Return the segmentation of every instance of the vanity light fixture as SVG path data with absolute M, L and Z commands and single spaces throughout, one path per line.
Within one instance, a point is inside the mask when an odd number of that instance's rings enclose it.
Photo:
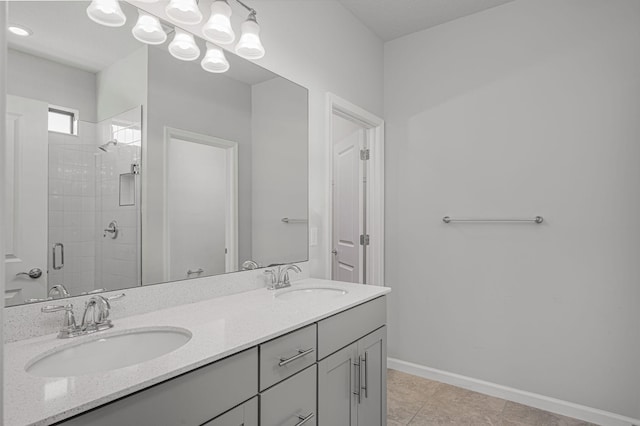
M 147 44 L 156 45 L 164 43 L 167 39 L 167 35 L 163 29 L 157 17 L 148 14 L 141 11 L 139 11 L 139 16 L 136 24 L 132 29 L 132 33 L 135 38 L 140 41 Z
M 165 10 L 166 13 L 169 18 L 178 23 L 188 25 L 194 25 L 199 23 L 203 20 L 203 16 L 195 0 L 171 0 Z
M 231 25 L 230 18 L 232 14 L 232 10 L 227 1 L 228 0 L 215 0 L 211 5 L 211 14 L 209 19 L 203 27 L 202 32 L 205 38 L 215 43 L 222 44 L 231 44 L 235 39 L 235 34 Z
M 92 0 L 87 9 L 87 16 L 93 21 L 99 24 L 110 27 L 119 27 L 125 24 L 126 20 L 126 17 L 119 5 L 117 0 Z
M 178 28 L 175 28 L 175 35 L 168 48 L 171 55 L 180 60 L 187 61 L 196 60 L 200 55 L 200 50 L 196 43 L 192 34 Z
M 201 65 L 203 69 L 209 72 L 216 73 L 223 73 L 227 71 L 230 67 L 229 63 L 226 58 L 222 49 L 214 44 L 207 41 L 207 51 L 204 57 L 201 62 Z
M 8 31 L 13 34 L 21 37 L 25 37 L 30 36 L 33 32 L 29 29 L 25 27 L 18 25 L 13 24 L 8 26 Z
M 265 50 L 262 44 L 259 36 L 260 28 L 259 24 L 257 23 L 255 10 L 250 12 L 249 16 L 245 22 L 241 25 L 242 34 L 235 48 L 235 52 L 240 56 L 247 59 L 254 60 L 262 58 L 265 54 Z

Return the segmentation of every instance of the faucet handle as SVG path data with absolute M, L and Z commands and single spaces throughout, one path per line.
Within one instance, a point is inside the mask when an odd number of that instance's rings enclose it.
M 58 336 L 60 338 L 64 338 L 73 337 L 77 334 L 79 329 L 76 324 L 75 317 L 73 311 L 73 304 L 68 304 L 66 305 L 47 305 L 41 308 L 41 312 L 46 313 L 50 313 L 62 311 L 65 311 L 65 316 L 63 322 L 63 324 Z
M 47 305 L 41 308 L 41 312 L 46 313 L 51 313 L 61 311 L 71 311 L 73 310 L 73 306 L 72 304 L 68 304 L 66 305 Z
M 116 301 L 121 299 L 125 297 L 126 295 L 125 293 L 122 293 L 115 295 L 107 297 L 106 296 L 107 301 Z

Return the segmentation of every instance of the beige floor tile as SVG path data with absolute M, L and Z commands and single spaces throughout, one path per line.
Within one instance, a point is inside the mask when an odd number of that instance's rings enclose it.
M 502 415 L 504 419 L 520 423 L 529 426 L 594 426 L 590 423 L 566 417 L 556 414 L 541 410 L 528 406 L 508 401 L 505 406 Z
M 406 425 L 417 426 L 446 425 L 475 426 L 489 425 L 494 426 L 596 426 L 589 423 L 551 413 L 453 386 L 417 377 L 394 370 L 388 370 L 388 426 L 402 426 Z

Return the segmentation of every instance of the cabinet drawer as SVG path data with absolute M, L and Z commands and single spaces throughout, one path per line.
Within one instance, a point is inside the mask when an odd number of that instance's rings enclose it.
M 249 399 L 257 394 L 258 386 L 258 358 L 257 347 L 214 363 L 101 407 L 61 423 L 65 426 L 109 426 L 118 425 L 159 426 L 200 425 L 232 408 L 241 402 Z
M 318 360 L 322 359 L 386 324 L 386 297 L 383 296 L 318 322 Z
M 313 324 L 306 327 L 275 339 L 260 345 L 260 391 L 264 390 L 285 379 L 313 364 L 316 360 L 316 325 Z
M 261 394 L 260 413 L 260 426 L 294 426 L 302 423 L 304 418 L 310 419 L 303 424 L 306 426 L 316 426 L 316 385 L 317 367 L 314 363 L 314 365 L 291 377 L 266 391 Z
M 258 426 L 258 397 L 256 396 L 250 400 L 209 422 L 208 422 L 202 426 Z

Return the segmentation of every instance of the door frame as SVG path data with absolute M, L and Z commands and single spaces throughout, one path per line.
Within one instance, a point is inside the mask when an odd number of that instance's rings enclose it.
M 371 237 L 366 256 L 366 272 L 369 285 L 384 286 L 384 120 L 352 103 L 332 93 L 327 93 L 326 108 L 326 125 L 327 169 L 326 190 L 327 196 L 326 201 L 327 229 L 325 233 L 327 244 L 325 275 L 331 280 L 332 263 L 333 201 L 333 188 L 332 184 L 333 174 L 333 120 L 334 114 L 358 124 L 364 128 L 370 154 L 370 160 L 365 162 L 367 174 L 366 197 L 366 228 Z
M 238 267 L 238 146 L 237 142 L 227 140 L 186 130 L 164 126 L 164 195 L 165 214 L 163 219 L 165 232 L 163 236 L 165 264 L 164 269 L 165 277 L 170 277 L 170 248 L 168 243 L 169 237 L 168 192 L 169 161 L 168 156 L 170 139 L 177 139 L 200 144 L 219 147 L 226 150 L 227 177 L 229 184 L 226 189 L 226 197 L 225 242 L 227 253 L 225 257 L 225 272 L 237 271 Z

